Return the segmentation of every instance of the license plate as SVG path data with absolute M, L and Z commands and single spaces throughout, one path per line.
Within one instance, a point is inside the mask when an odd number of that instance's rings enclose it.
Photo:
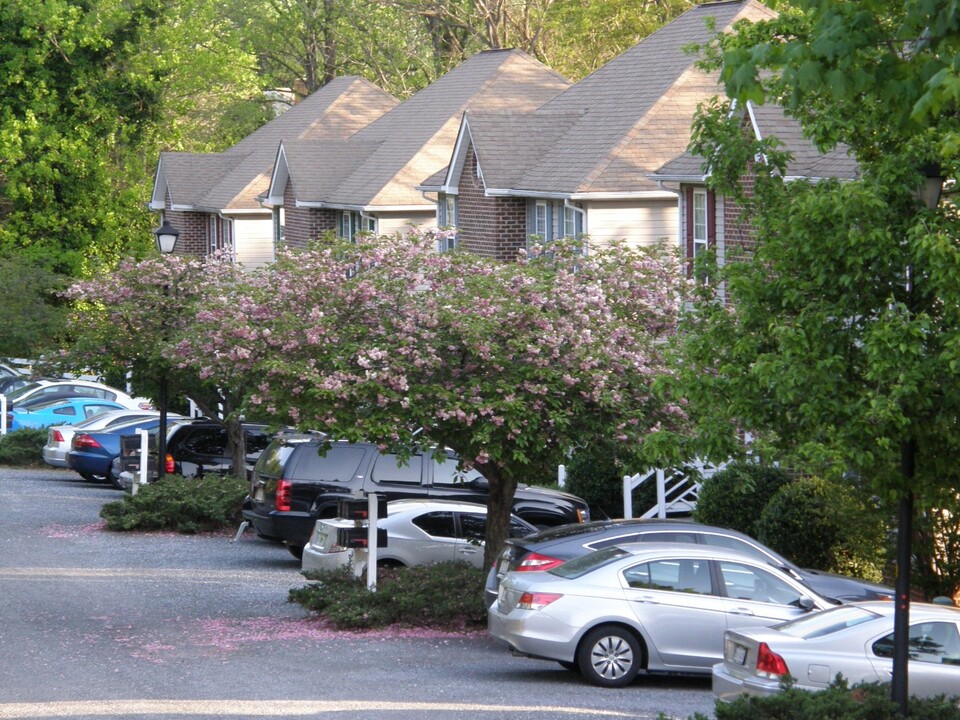
M 263 502 L 264 498 L 264 488 L 260 487 L 255 490 L 254 496 L 254 502 Z
M 737 645 L 734 649 L 732 660 L 733 663 L 739 665 L 744 665 L 746 661 L 747 650 L 744 646 Z

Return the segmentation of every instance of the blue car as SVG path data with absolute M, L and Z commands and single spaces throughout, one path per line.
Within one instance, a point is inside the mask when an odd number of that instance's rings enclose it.
M 112 477 L 111 466 L 115 458 L 119 456 L 121 449 L 121 435 L 133 435 L 138 429 L 155 430 L 159 424 L 159 416 L 152 416 L 137 419 L 121 424 L 95 431 L 75 433 L 71 442 L 71 448 L 67 455 L 67 465 L 88 481 L 107 481 L 120 488 L 118 479 Z M 176 415 L 168 415 L 168 422 L 174 423 L 182 416 Z
M 78 398 L 63 398 L 27 408 L 20 409 L 14 408 L 8 414 L 7 423 L 9 431 L 24 428 L 42 428 L 54 425 L 72 424 L 109 410 L 124 409 L 124 406 L 116 402 L 95 398 Z

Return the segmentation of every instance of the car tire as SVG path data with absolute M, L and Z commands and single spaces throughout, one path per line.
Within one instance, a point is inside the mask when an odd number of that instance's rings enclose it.
M 108 471 L 106 478 L 109 483 L 117 490 L 124 490 L 124 487 L 120 481 L 118 477 L 114 476 L 113 471 Z
M 642 667 L 643 661 L 640 643 L 634 634 L 625 628 L 614 625 L 604 625 L 591 630 L 582 640 L 577 652 L 577 664 L 584 677 L 592 684 L 603 687 L 623 687 L 630 684 L 636 677 Z

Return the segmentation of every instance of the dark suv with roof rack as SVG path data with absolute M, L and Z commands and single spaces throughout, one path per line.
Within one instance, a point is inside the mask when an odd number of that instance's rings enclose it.
M 356 492 L 378 493 L 388 500 L 404 498 L 425 498 L 487 503 L 489 481 L 476 471 L 459 472 L 457 455 L 447 450 L 442 462 L 429 453 L 416 453 L 402 464 L 397 455 L 380 452 L 376 444 L 363 442 L 326 441 L 323 436 L 311 434 L 286 434 L 277 437 L 261 455 L 253 470 L 249 496 L 244 503 L 243 516 L 261 538 L 286 543 L 292 554 L 299 557 L 318 519 L 336 517 L 338 499 L 354 497 Z M 573 495 L 552 489 L 521 484 L 516 491 L 513 513 L 539 528 L 589 521 L 589 508 L 585 501 Z

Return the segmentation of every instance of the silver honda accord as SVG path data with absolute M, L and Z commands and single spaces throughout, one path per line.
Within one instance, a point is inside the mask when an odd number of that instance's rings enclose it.
M 488 628 L 493 636 L 506 642 L 515 654 L 556 661 L 569 670 L 579 670 L 590 683 L 606 687 L 620 687 L 631 683 L 640 671 L 709 674 L 713 665 L 723 658 L 724 634 L 727 629 L 771 625 L 834 605 L 790 576 L 753 557 L 735 551 L 701 545 L 640 543 L 611 547 L 572 559 L 546 572 L 509 572 L 501 582 L 498 598 L 488 610 Z

